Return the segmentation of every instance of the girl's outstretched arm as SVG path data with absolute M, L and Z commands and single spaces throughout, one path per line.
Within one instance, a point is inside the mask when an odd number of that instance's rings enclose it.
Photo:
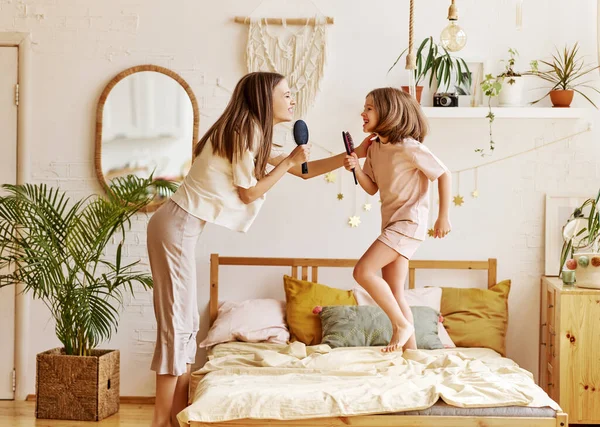
M 308 179 L 316 177 L 340 168 L 344 165 L 345 153 L 340 153 L 340 154 L 326 158 L 308 162 L 308 174 L 302 174 L 301 165 L 296 165 L 290 168 L 287 172 L 304 179 Z M 367 151 L 372 142 L 368 137 L 354 150 L 360 159 L 366 157 Z M 287 158 L 284 154 L 275 158 L 269 159 L 269 164 L 276 166 Z

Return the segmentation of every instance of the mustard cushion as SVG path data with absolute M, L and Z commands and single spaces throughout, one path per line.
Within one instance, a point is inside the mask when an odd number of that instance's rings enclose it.
M 466 288 L 442 288 L 441 313 L 444 319 L 443 324 L 451 338 L 457 347 L 484 347 L 492 349 L 504 356 L 506 351 L 506 333 L 508 322 L 508 297 L 511 285 L 511 280 L 505 280 L 488 289 Z
M 284 275 L 284 288 L 286 296 L 286 319 L 291 336 L 291 341 L 300 341 L 307 345 L 315 345 L 321 343 L 322 335 L 321 322 L 318 314 L 313 314 L 313 310 L 316 306 L 357 305 L 356 300 L 351 290 L 342 290 L 315 283 L 297 279 Z

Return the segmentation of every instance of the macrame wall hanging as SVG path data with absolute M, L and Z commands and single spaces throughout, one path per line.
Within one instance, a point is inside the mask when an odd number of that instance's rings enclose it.
M 314 102 L 324 75 L 327 46 L 327 27 L 334 22 L 333 18 L 321 15 L 310 18 L 290 18 L 236 17 L 234 22 L 248 24 L 249 28 L 246 55 L 248 72 L 263 71 L 276 72 L 286 76 L 288 83 L 297 103 L 295 111 L 296 118 L 304 117 Z

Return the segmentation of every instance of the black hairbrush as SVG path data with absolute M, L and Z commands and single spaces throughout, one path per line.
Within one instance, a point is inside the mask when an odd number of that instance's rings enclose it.
M 347 155 L 352 155 L 350 154 L 354 152 L 354 146 L 353 141 L 351 136 L 348 132 L 342 131 L 342 135 L 344 143 L 345 148 Z M 357 182 L 356 174 L 354 169 L 352 169 L 352 172 L 354 177 L 355 185 L 358 185 L 358 180 Z

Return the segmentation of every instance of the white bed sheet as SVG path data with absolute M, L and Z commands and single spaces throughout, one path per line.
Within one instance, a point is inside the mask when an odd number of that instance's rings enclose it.
M 207 422 L 218 422 L 244 418 L 281 420 L 391 413 L 429 408 L 440 399 L 453 406 L 468 408 L 512 406 L 549 407 L 560 412 L 560 407 L 535 383 L 531 373 L 521 368 L 513 361 L 485 348 L 463 348 L 382 353 L 380 347 L 332 349 L 326 345 L 308 347 L 298 342 L 287 345 L 233 342 L 219 345 L 212 349 L 206 366 L 192 374 L 192 404 L 177 416 L 182 427 L 192 421 Z

